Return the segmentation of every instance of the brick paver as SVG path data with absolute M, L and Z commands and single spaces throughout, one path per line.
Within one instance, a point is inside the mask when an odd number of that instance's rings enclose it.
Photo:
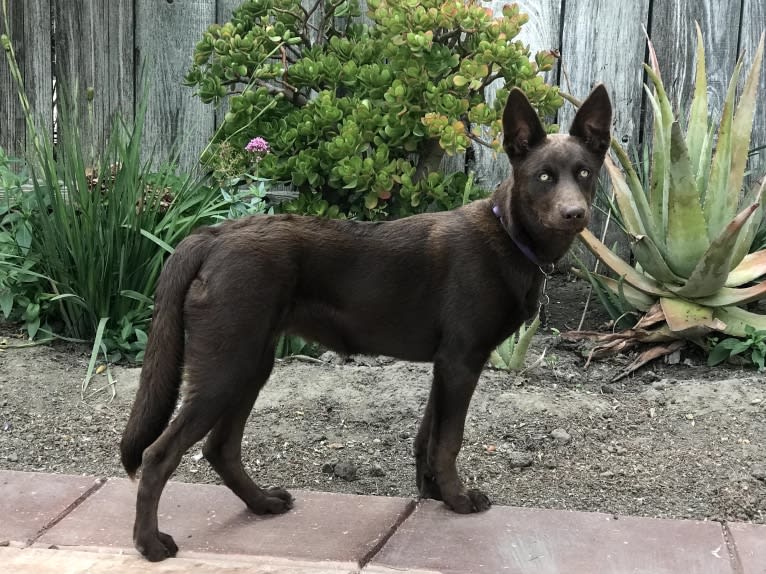
M 227 487 L 211 485 L 176 483 L 168 484 L 160 503 L 160 530 L 173 535 L 182 553 L 191 552 L 272 556 L 291 559 L 325 561 L 354 566 L 367 559 L 414 503 L 408 499 L 294 491 L 295 507 L 288 513 L 278 516 L 255 516 Z M 38 540 L 39 546 L 78 547 L 107 547 L 132 551 L 132 531 L 136 490 L 136 484 L 124 479 L 111 479 L 102 488 Z
M 371 563 L 377 567 L 393 569 L 411 567 L 447 573 L 506 573 L 626 574 L 733 574 L 721 526 L 716 523 L 625 517 L 616 518 L 606 514 L 496 507 L 483 514 L 463 516 L 454 514 L 432 500 L 421 504 L 415 512 L 401 527 Z
M 727 525 L 731 539 L 743 571 L 736 574 L 766 574 L 766 525 L 762 525 L 731 523 Z
M 7 542 L 13 544 L 25 544 L 91 489 L 98 486 L 94 477 L 87 477 L 60 475 L 56 476 L 36 473 L 12 471 L 0 471 L 0 542 Z
M 414 500 L 295 491 L 296 507 L 284 516 L 256 517 L 224 486 L 170 483 L 160 505 L 160 528 L 173 535 L 181 548 L 179 558 L 158 564 L 147 563 L 134 552 L 131 540 L 136 484 L 124 479 L 110 479 L 104 483 L 93 478 L 6 471 L 0 470 L 0 574 L 125 573 L 131 574 L 176 572 L 278 574 L 390 574 L 405 571 L 409 574 L 501 573 L 520 574 L 766 574 L 766 525 L 727 524 L 728 544 L 718 523 L 613 516 L 605 514 L 499 507 L 478 515 L 457 515 L 435 501 L 420 502 L 413 513 Z

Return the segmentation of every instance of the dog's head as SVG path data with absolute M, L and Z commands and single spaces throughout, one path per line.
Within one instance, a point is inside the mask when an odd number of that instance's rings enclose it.
M 547 135 L 537 114 L 522 91 L 515 88 L 509 94 L 503 115 L 503 146 L 513 166 L 513 183 L 511 209 L 514 221 L 521 224 L 532 234 L 550 232 L 574 236 L 585 228 L 589 221 L 597 177 L 610 143 L 610 130 L 612 110 L 608 94 L 603 85 L 598 85 L 581 106 L 576 115 L 568 135 Z

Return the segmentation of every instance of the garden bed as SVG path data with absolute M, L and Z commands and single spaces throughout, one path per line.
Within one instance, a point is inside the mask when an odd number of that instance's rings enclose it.
M 547 330 L 534 340 L 528 363 L 547 349 L 540 364 L 518 375 L 486 369 L 472 403 L 459 465 L 469 483 L 485 489 L 497 504 L 599 511 L 647 516 L 766 522 L 766 380 L 752 369 L 708 368 L 700 356 L 683 354 L 677 364 L 654 364 L 617 383 L 610 382 L 631 357 L 592 364 L 587 370 L 579 353 Z M 431 366 L 358 356 L 355 360 L 320 362 L 292 359 L 280 361 L 247 426 L 244 450 L 245 464 L 259 482 L 292 488 L 383 495 L 416 496 L 412 443 L 428 391 Z M 105 390 L 82 400 L 79 389 L 90 349 L 66 344 L 10 349 L 21 342 L 7 324 L 2 336 L 7 346 L 0 353 L 0 468 L 122 477 L 117 446 L 137 384 L 138 369 L 114 368 L 116 395 L 113 401 Z M 586 292 L 583 282 L 572 283 L 559 275 L 550 287 L 550 326 L 562 330 L 577 328 Z M 196 446 L 184 457 L 175 478 L 182 481 L 218 482 Z M 594 308 L 585 327 L 596 327 L 602 319 Z M 90 383 L 94 392 L 107 381 L 101 374 Z

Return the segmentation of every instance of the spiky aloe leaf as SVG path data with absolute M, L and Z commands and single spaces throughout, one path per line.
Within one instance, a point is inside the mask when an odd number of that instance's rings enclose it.
M 656 229 L 642 184 L 626 152 L 616 140 L 612 139 L 612 149 L 625 172 L 625 177 L 609 155 L 606 156 L 604 164 L 612 182 L 616 199 L 625 227 L 631 235 L 648 235 L 658 247 L 660 251 L 664 252 L 664 234 L 659 234 Z
M 656 245 L 648 235 L 641 236 L 631 236 L 631 248 L 638 262 L 644 271 L 660 282 L 667 285 L 676 285 L 680 286 L 684 284 L 685 280 L 674 273 L 667 264 L 663 256 Z
M 742 232 L 734 248 L 734 254 L 732 258 L 732 267 L 736 267 L 743 259 L 752 247 L 754 237 L 763 219 L 764 213 L 764 201 L 766 201 L 766 177 L 764 177 L 760 184 L 754 185 L 750 192 L 745 198 L 744 205 L 748 205 L 758 202 L 760 206 L 753 215 L 746 223 Z
M 537 313 L 532 322 L 528 327 L 522 326 L 518 332 L 518 339 L 515 348 L 511 354 L 510 361 L 508 365 L 511 370 L 520 370 L 523 368 L 525 359 L 528 352 L 529 347 L 534 336 L 537 332 L 541 322 L 540 317 L 540 313 Z
M 667 168 L 669 179 L 668 197 L 667 248 L 667 263 L 674 272 L 684 277 L 689 277 L 700 259 L 709 246 L 706 221 L 696 188 L 696 180 L 693 173 L 681 130 L 678 122 L 673 122 L 671 130 L 670 156 Z
M 625 283 L 597 273 L 593 273 L 588 271 L 587 274 L 577 271 L 577 275 L 581 277 L 589 275 L 603 286 L 613 293 L 618 296 L 622 296 L 627 303 L 635 309 L 645 312 L 656 302 L 656 299 L 640 291 Z
M 756 101 L 756 94 L 759 86 L 760 70 L 763 59 L 764 43 L 764 34 L 762 34 L 758 45 L 752 65 L 740 97 L 738 107 L 733 119 L 731 136 L 732 140 L 731 157 L 731 165 L 729 173 L 728 182 L 727 212 L 732 213 L 736 212 L 745 171 L 751 137 Z
M 697 264 L 684 286 L 679 289 L 671 289 L 680 297 L 695 298 L 712 296 L 724 286 L 728 278 L 732 265 L 733 249 L 745 223 L 758 208 L 760 204 L 752 204 L 743 210 L 710 245 L 703 255 L 697 259 Z
M 712 307 L 716 307 L 737 306 L 752 302 L 766 297 L 766 281 L 748 287 L 740 288 L 735 288 L 723 287 L 715 294 L 709 297 L 695 299 L 700 304 Z
M 615 199 L 616 199 L 623 224 L 628 233 L 634 235 L 644 235 L 646 232 L 639 206 L 637 204 L 635 197 L 636 195 L 627 182 L 622 173 L 609 156 L 607 155 L 604 163 L 611 180 Z
M 652 168 L 649 189 L 649 203 L 654 223 L 664 238 L 667 222 L 668 189 L 670 184 L 668 178 L 668 166 L 670 151 L 670 126 L 666 126 L 663 120 L 663 112 L 659 101 L 646 85 L 645 91 L 653 110 Z M 647 74 L 652 71 L 647 66 Z
M 746 328 L 750 326 L 757 330 L 766 330 L 766 316 L 750 312 L 738 307 L 722 307 L 714 310 L 715 317 L 723 321 L 727 326 L 722 331 L 729 335 L 737 337 L 745 337 L 747 334 Z
M 664 289 L 654 280 L 638 271 L 631 266 L 614 253 L 600 241 L 587 228 L 579 234 L 580 239 L 592 253 L 620 277 L 623 277 L 627 283 L 640 291 L 656 297 L 671 296 L 671 293 Z
M 738 287 L 766 275 L 766 249 L 747 255 L 737 267 L 730 272 L 725 284 L 726 287 Z
M 720 121 L 715 155 L 713 156 L 704 205 L 706 219 L 708 223 L 708 235 L 710 239 L 719 235 L 725 226 L 734 215 L 734 213 L 729 214 L 727 209 L 728 197 L 728 192 L 727 188 L 731 166 L 732 142 L 732 127 L 735 97 L 737 84 L 742 65 L 741 57 L 736 65 L 730 81 Z
M 678 298 L 661 298 L 660 302 L 667 324 L 671 331 L 685 338 L 693 338 L 702 336 L 712 331 L 722 330 L 727 326 L 720 319 L 716 319 L 712 309 Z
M 696 170 L 697 176 L 698 190 L 704 190 L 699 185 L 700 168 L 701 160 L 706 149 L 709 156 L 708 127 L 708 110 L 706 69 L 704 43 L 699 23 L 695 22 L 697 40 L 696 57 L 695 86 L 687 129 L 686 141 L 691 163 Z

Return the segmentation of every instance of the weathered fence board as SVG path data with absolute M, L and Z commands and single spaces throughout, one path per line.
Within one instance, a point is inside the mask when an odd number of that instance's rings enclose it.
M 745 52 L 745 65 L 748 70 L 752 64 L 753 59 L 760 37 L 766 30 L 766 2 L 762 0 L 744 0 L 743 9 L 742 28 L 740 38 L 740 50 Z M 758 100 L 751 144 L 752 148 L 766 145 L 766 58 L 764 60 L 760 73 L 760 86 L 758 92 Z M 752 161 L 753 174 L 757 176 L 763 174 L 766 170 L 766 149 L 762 149 Z
M 657 53 L 663 80 L 674 107 L 684 115 L 689 110 L 694 82 L 696 39 L 694 21 L 699 22 L 702 31 L 706 53 L 708 85 L 708 106 L 713 117 L 718 118 L 722 109 L 730 77 L 736 61 L 741 2 L 737 0 L 676 0 L 672 2 L 664 1 L 654 3 L 651 26 L 651 37 Z
M 111 129 L 113 118 L 117 113 L 129 121 L 134 115 L 134 16 L 132 0 L 114 0 L 110 2 L 94 2 L 90 0 L 71 0 L 64 4 L 60 2 L 55 6 L 55 48 L 57 72 L 57 90 L 61 102 L 62 90 L 66 90 L 75 101 L 82 140 L 85 144 L 86 162 L 93 164 L 104 150 L 104 145 Z M 92 99 L 88 101 L 87 92 L 92 89 Z
M 522 11 L 529 15 L 529 20 L 522 28 L 518 39 L 528 45 L 533 55 L 538 51 L 549 50 L 558 50 L 560 46 L 560 22 L 561 0 L 523 0 L 518 3 Z M 498 154 L 485 146 L 475 145 L 474 150 L 475 163 L 470 166 L 475 172 L 475 183 L 487 189 L 492 189 L 510 174 L 510 165 L 504 154 Z M 504 0 L 494 0 L 489 3 L 495 16 L 500 16 L 502 12 L 502 7 L 508 3 Z M 494 101 L 495 91 L 502 86 L 501 80 L 489 85 L 487 97 L 490 102 Z M 548 72 L 546 80 L 555 84 L 558 79 L 558 69 Z
M 609 0 L 582 0 L 575 3 L 566 3 L 564 12 L 562 36 L 562 51 L 560 84 L 562 89 L 579 98 L 585 98 L 596 83 L 603 82 L 607 85 L 614 109 L 613 134 L 627 147 L 638 145 L 640 133 L 640 108 L 642 100 L 642 67 L 645 43 L 642 27 L 647 25 L 649 0 L 638 0 L 631 2 L 616 2 Z M 560 123 L 566 126 L 570 124 L 575 112 L 574 107 L 566 105 L 560 113 Z
M 142 90 L 137 74 L 146 60 L 150 90 L 146 128 L 146 150 L 160 160 L 168 159 L 172 146 L 179 147 L 182 167 L 194 167 L 200 152 L 222 120 L 221 112 L 201 103 L 181 81 L 191 62 L 195 45 L 208 24 L 227 21 L 242 0 L 16 0 L 9 3 L 12 33 L 33 107 L 45 116 L 45 130 L 50 134 L 52 124 L 51 15 L 55 13 L 56 33 L 54 50 L 60 69 L 60 80 L 79 83 L 81 105 L 86 88 L 95 87 L 91 129 L 83 119 L 84 137 L 98 150 L 115 111 L 131 116 Z M 595 82 L 606 82 L 615 106 L 614 134 L 630 148 L 641 142 L 642 70 L 646 47 L 642 26 L 647 26 L 658 49 L 664 77 L 674 102 L 683 109 L 687 105 L 693 78 L 694 20 L 700 20 L 708 52 L 711 109 L 718 112 L 737 53 L 743 49 L 750 59 L 766 19 L 766 3 L 762 0 L 636 0 L 628 3 L 609 0 L 522 0 L 519 5 L 530 16 L 519 37 L 533 50 L 561 49 L 560 68 L 548 74 L 548 81 L 561 83 L 562 89 L 583 98 Z M 4 60 L 0 62 L 0 144 L 12 154 L 23 154 L 28 143 L 15 91 Z M 490 189 L 510 173 L 505 158 L 477 145 L 473 160 L 466 168 L 475 170 L 477 183 Z M 761 100 L 757 112 L 752 146 L 766 145 L 766 104 Z M 567 104 L 557 119 L 562 126 L 568 126 L 575 111 Z M 507 0 L 491 0 L 485 3 L 498 15 Z M 447 158 L 449 168 L 463 169 L 463 158 Z M 760 100 L 766 92 L 766 66 L 761 81 Z M 766 153 L 761 154 L 761 166 L 766 165 Z M 81 106 L 84 119 L 88 108 Z
M 563 17 L 560 85 L 563 90 L 580 99 L 584 99 L 596 83 L 603 82 L 606 86 L 611 98 L 613 110 L 613 134 L 627 149 L 635 149 L 641 139 L 642 65 L 644 55 L 645 39 L 642 26 L 646 26 L 649 10 L 649 0 L 636 0 L 632 2 L 615 2 L 611 0 L 582 0 L 576 3 L 566 2 Z M 611 245 L 621 240 L 618 251 L 626 256 L 628 250 L 623 236 L 613 224 L 605 236 L 606 245 Z M 600 233 L 606 224 L 605 205 L 595 211 L 591 228 Z M 560 124 L 568 129 L 576 112 L 573 106 L 565 104 L 559 115 Z M 590 265 L 594 260 L 590 254 L 582 252 L 583 261 Z
M 212 106 L 202 104 L 189 87 L 183 86 L 183 79 L 190 66 L 195 46 L 204 30 L 216 19 L 216 0 L 135 0 L 136 10 L 136 29 L 137 63 L 146 62 L 146 75 L 149 82 L 149 92 L 145 128 L 145 144 L 147 152 L 156 154 L 160 159 L 166 159 L 169 150 L 178 150 L 180 166 L 188 169 L 195 166 L 204 147 L 214 133 L 215 114 Z M 136 88 L 136 98 L 141 97 L 140 88 Z
M 40 120 L 37 128 L 41 135 L 46 132 L 52 135 L 52 88 L 50 0 L 26 0 L 22 2 L 9 2 L 8 22 L 17 58 L 33 113 L 39 114 Z M 18 98 L 16 85 L 10 74 L 4 51 L 0 57 L 0 147 L 15 155 L 23 154 L 30 147 L 31 141 L 28 141 L 24 117 Z M 0 12 L 0 29 L 4 34 L 5 28 Z

